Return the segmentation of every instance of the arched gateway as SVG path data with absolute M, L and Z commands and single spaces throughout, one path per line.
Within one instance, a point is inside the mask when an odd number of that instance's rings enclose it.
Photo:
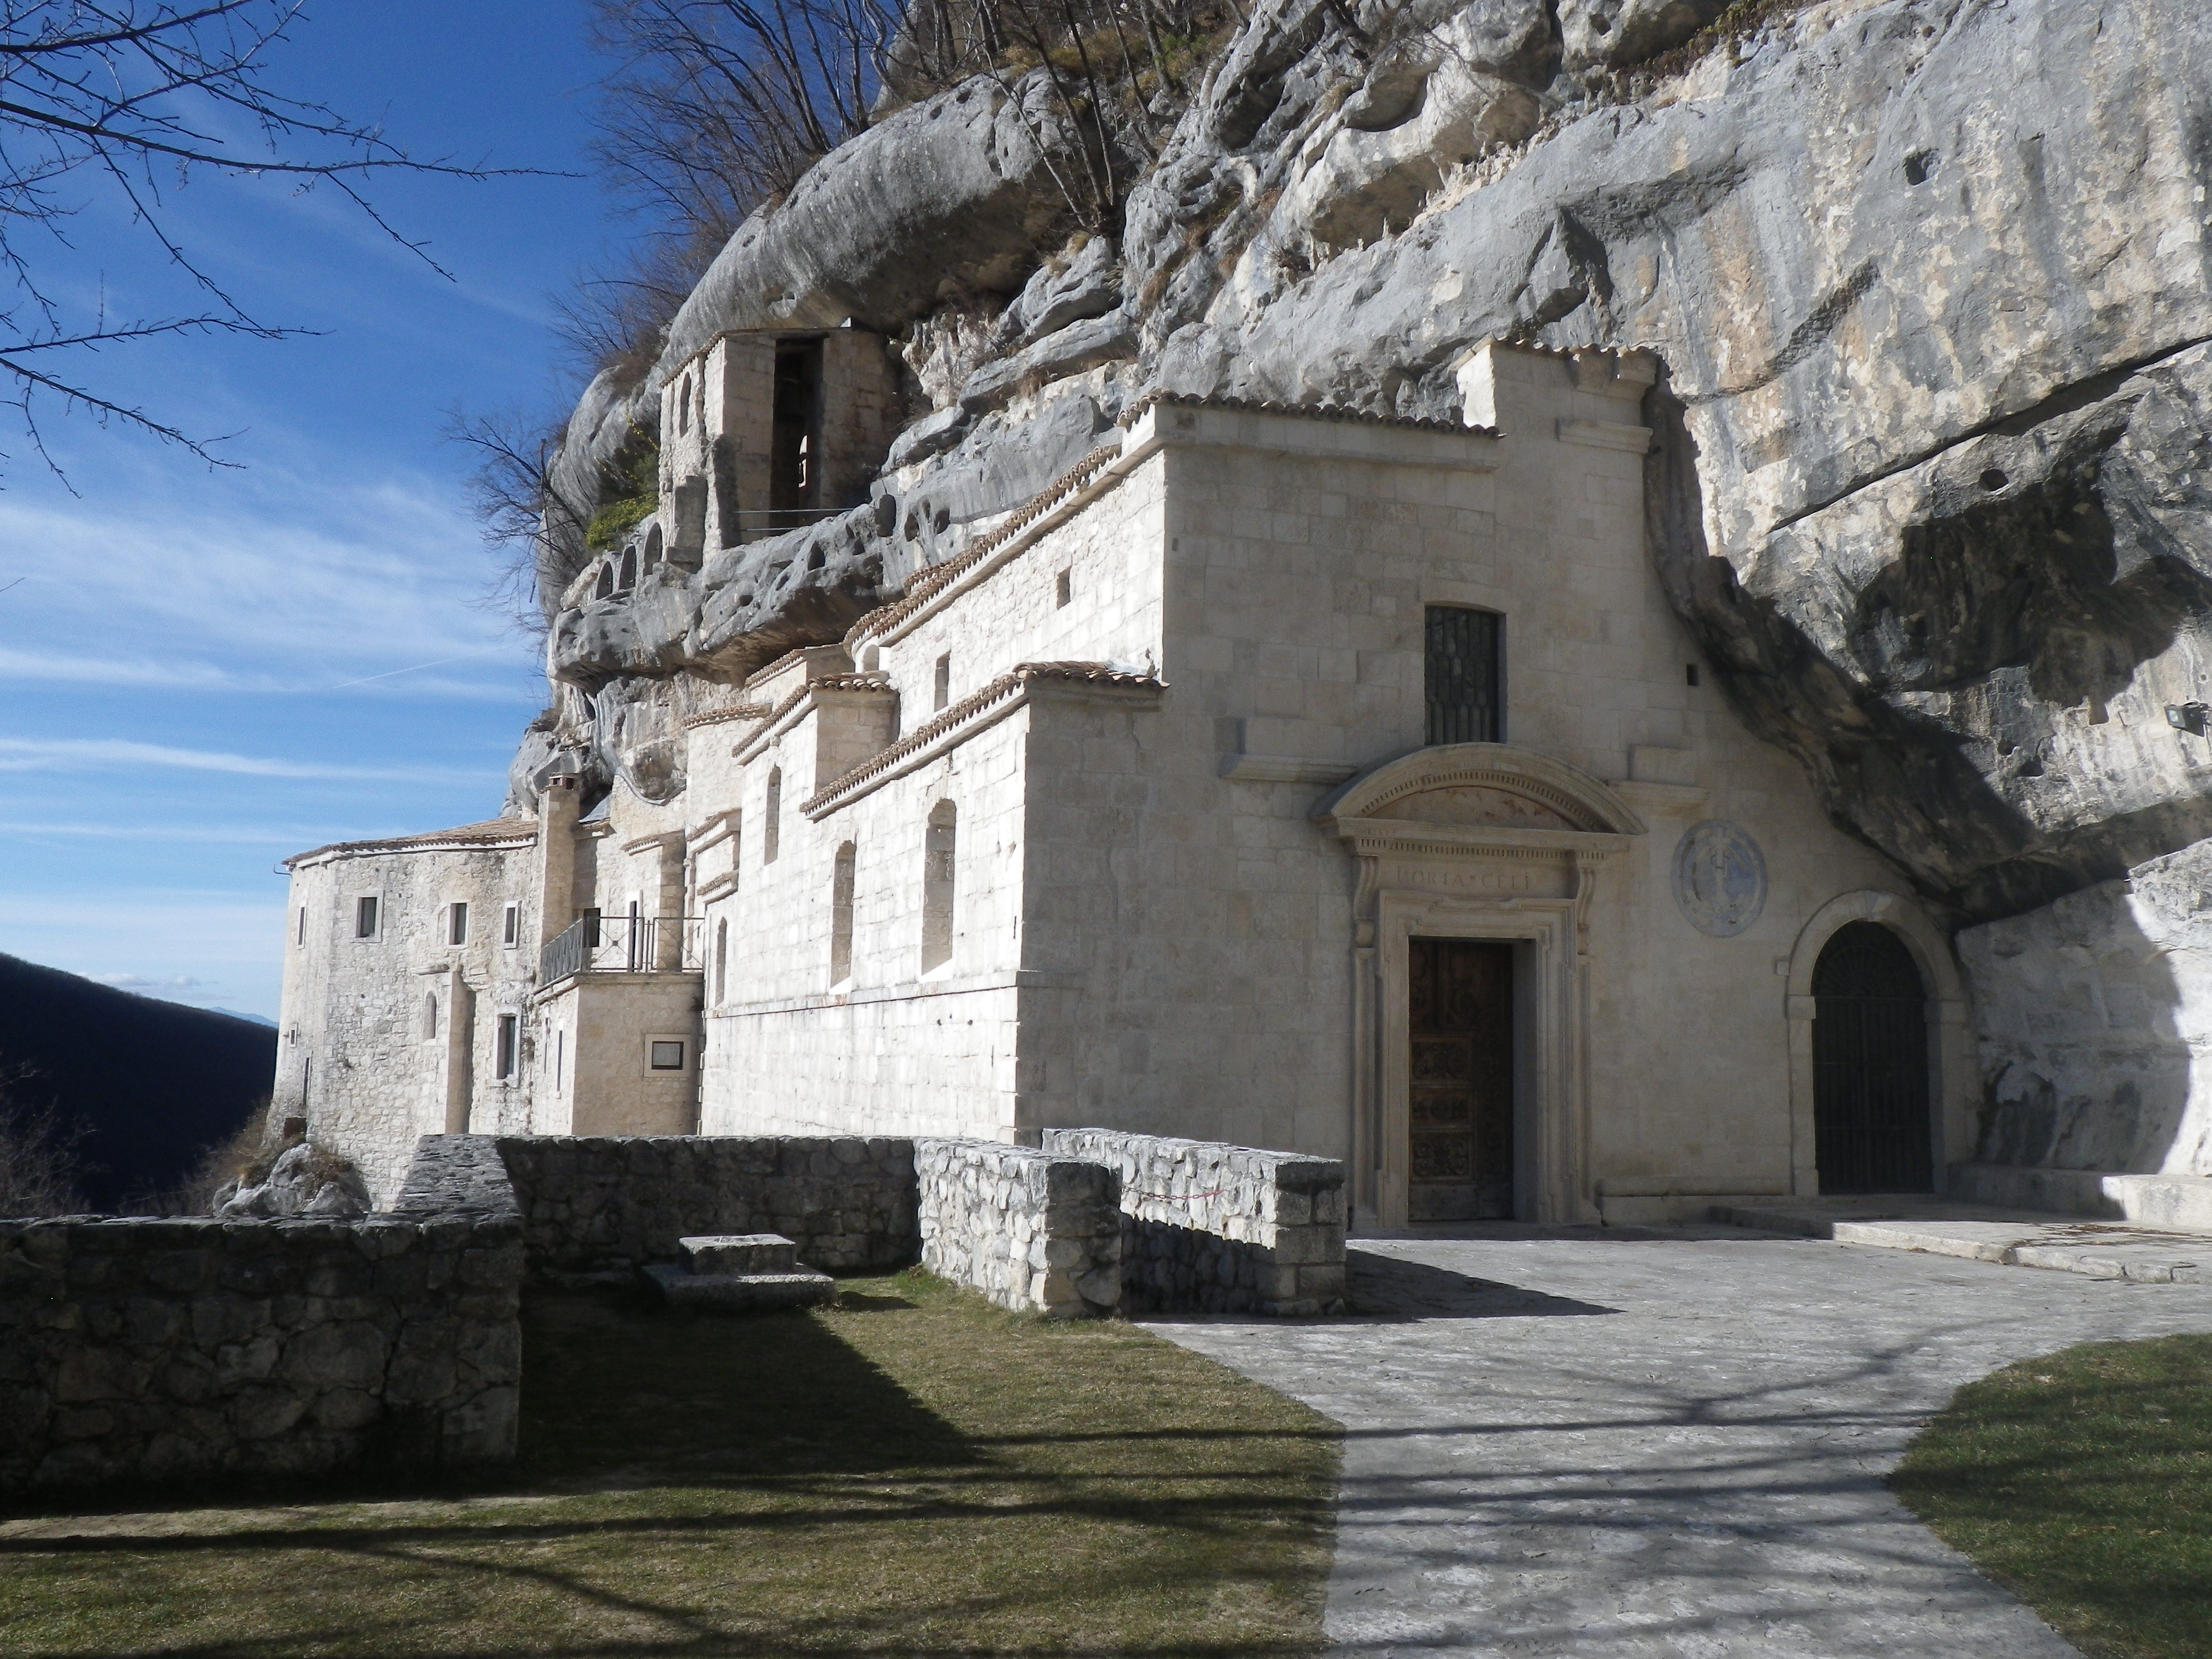
M 1813 973 L 1815 1154 L 1821 1189 L 1829 1194 L 1926 1192 L 1934 1187 L 1926 987 L 1910 951 L 1898 934 L 1879 922 L 1860 921 L 1838 928 L 1821 950 Z

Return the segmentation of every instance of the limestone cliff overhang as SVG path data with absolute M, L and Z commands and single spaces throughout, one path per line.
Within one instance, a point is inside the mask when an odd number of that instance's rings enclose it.
M 388 839 L 333 843 L 287 858 L 281 866 L 289 872 L 360 857 L 460 851 L 470 852 L 514 850 L 535 846 L 538 836 L 535 819 L 501 818 L 450 829 Z
M 1644 821 L 1613 788 L 1575 767 L 1533 750 L 1507 744 L 1464 744 L 1424 748 L 1381 763 L 1327 797 L 1311 814 L 1321 828 L 1347 841 L 1360 856 L 1461 854 L 1571 859 L 1581 864 L 1608 860 L 1647 830 Z
M 1051 701 L 1109 703 L 1139 708 L 1155 708 L 1167 688 L 1155 674 L 1105 663 L 1068 661 L 1024 663 L 957 702 L 875 756 L 831 781 L 802 805 L 806 817 L 817 821 L 898 777 L 922 766 L 1032 702 Z

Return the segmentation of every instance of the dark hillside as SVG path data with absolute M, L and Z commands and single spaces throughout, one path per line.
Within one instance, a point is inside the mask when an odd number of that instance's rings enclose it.
M 168 1188 L 192 1172 L 208 1147 L 231 1136 L 270 1089 L 277 1031 L 243 1018 L 134 995 L 70 974 L 0 954 L 0 1073 L 12 1074 L 27 1068 L 35 1074 L 9 1087 L 17 1106 L 52 1106 L 65 1127 L 82 1127 L 79 1189 L 94 1210 L 112 1210 L 136 1197 Z

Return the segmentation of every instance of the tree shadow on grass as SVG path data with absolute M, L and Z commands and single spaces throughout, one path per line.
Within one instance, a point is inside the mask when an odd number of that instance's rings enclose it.
M 652 1308 L 617 1292 L 533 1296 L 525 1302 L 526 1388 L 520 1460 L 458 1504 L 416 1486 L 402 1504 L 348 1512 L 325 1482 L 290 1512 L 214 1514 L 201 1493 L 197 1513 L 75 1537 L 0 1537 L 0 1573 L 47 1575 L 57 1607 L 118 1571 L 146 1586 L 126 1594 L 188 1607 L 238 1605 L 239 1617 L 143 1622 L 97 1651 L 201 1659 L 275 1659 L 303 1654 L 644 1656 L 1019 1654 L 1090 1659 L 1115 1654 L 1301 1656 L 1317 1643 L 1334 1458 L 1329 1426 L 1264 1410 L 1254 1422 L 1171 1349 L 1132 1354 L 1127 1327 L 1071 1334 L 986 1318 L 921 1286 L 912 1301 L 874 1284 L 862 1309 L 735 1317 Z M 904 1311 L 919 1322 L 885 1346 L 864 1340 L 847 1313 Z M 23 1629 L 26 1659 L 78 1659 L 96 1650 Z M 931 1408 L 902 1379 L 923 1389 L 961 1424 Z M 1240 1619 L 1238 1601 L 1274 1610 Z M 1097 1405 L 1073 1403 L 1087 1377 Z

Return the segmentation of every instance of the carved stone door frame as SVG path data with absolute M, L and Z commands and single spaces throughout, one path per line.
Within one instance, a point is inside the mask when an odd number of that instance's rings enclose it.
M 1644 830 L 1634 811 L 1603 783 L 1537 752 L 1504 744 L 1460 744 L 1417 750 L 1357 777 L 1316 808 L 1316 819 L 1346 842 L 1357 867 L 1352 935 L 1354 1087 L 1348 1106 L 1355 1224 L 1395 1230 L 1407 1225 L 1410 1131 L 1410 940 L 1419 936 L 1504 942 L 1515 945 L 1515 1206 L 1523 1219 L 1553 1223 L 1594 1216 L 1587 1177 L 1589 1039 L 1589 902 L 1596 875 Z

